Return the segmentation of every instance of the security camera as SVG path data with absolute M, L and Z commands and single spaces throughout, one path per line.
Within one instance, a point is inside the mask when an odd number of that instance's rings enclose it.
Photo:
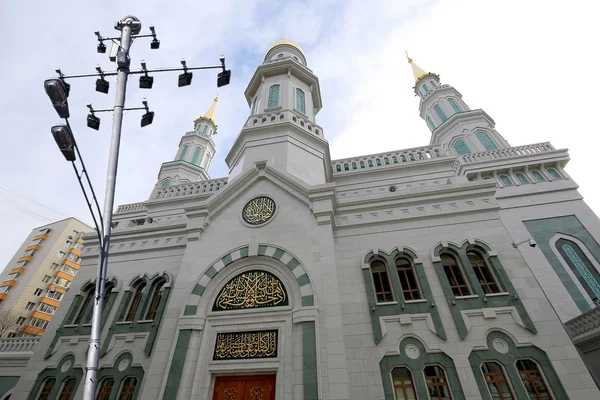
M 528 243 L 530 247 L 534 248 L 535 246 L 536 248 L 537 244 L 533 239 L 529 239 Z

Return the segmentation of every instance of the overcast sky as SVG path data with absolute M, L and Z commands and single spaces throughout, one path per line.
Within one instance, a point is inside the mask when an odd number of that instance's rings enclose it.
M 215 139 L 217 151 L 209 172 L 213 179 L 229 174 L 223 159 L 250 112 L 242 92 L 271 44 L 286 35 L 303 47 L 310 67 L 320 79 L 324 105 L 316 119 L 330 142 L 332 159 L 427 145 L 431 133 L 418 114 L 418 99 L 414 97 L 412 72 L 404 56 L 405 49 L 421 68 L 438 73 L 443 83 L 455 86 L 472 109 L 483 108 L 496 122 L 498 131 L 514 146 L 549 141 L 557 148 L 568 148 L 572 159 L 567 168 L 591 208 L 600 213 L 600 197 L 594 163 L 600 131 L 594 117 L 598 112 L 600 26 L 596 19 L 600 9 L 600 1 L 514 0 L 493 1 L 469 0 L 338 0 L 294 1 L 275 0 L 113 1 L 4 1 L 0 4 L 0 55 L 2 143 L 0 153 L 0 269 L 8 262 L 32 228 L 70 215 L 92 223 L 71 166 L 60 154 L 50 134 L 50 127 L 60 122 L 43 90 L 43 83 L 59 66 L 65 74 L 91 72 L 98 63 L 107 71 L 113 68 L 106 55 L 96 53 L 95 29 L 106 35 L 117 35 L 113 23 L 129 13 L 141 19 L 144 33 L 153 24 L 161 42 L 161 50 L 150 50 L 147 38 L 133 42 L 132 63 L 136 68 L 144 58 L 149 67 L 176 66 L 184 56 L 190 65 L 215 64 L 222 53 L 233 73 L 231 84 L 221 90 L 216 119 L 220 129 Z M 130 111 L 124 120 L 116 198 L 116 205 L 147 200 L 162 162 L 174 158 L 180 136 L 193 128 L 193 120 L 205 112 L 215 95 L 216 72 L 195 72 L 191 87 L 177 88 L 177 74 L 156 74 L 153 90 L 139 90 L 136 76 L 129 82 L 127 105 L 139 106 L 145 96 L 156 115 L 153 125 L 140 129 L 140 113 Z M 98 108 L 113 107 L 115 81 L 108 96 L 94 91 L 94 79 L 71 80 L 70 109 L 74 131 L 102 205 L 111 122 L 111 116 L 103 113 L 100 132 L 85 127 L 88 101 Z

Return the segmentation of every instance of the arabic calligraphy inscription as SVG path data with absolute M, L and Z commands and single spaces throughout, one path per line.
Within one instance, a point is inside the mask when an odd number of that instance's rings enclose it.
M 217 297 L 213 307 L 213 311 L 217 311 L 266 307 L 279 306 L 284 306 L 289 304 L 287 293 L 283 284 L 276 276 L 266 271 L 252 270 L 238 275 L 228 282 L 223 288 Z
M 276 208 L 275 202 L 270 197 L 260 196 L 262 197 L 257 197 L 249 201 L 243 208 L 242 213 L 243 220 L 250 225 L 260 225 L 270 220 L 274 215 Z
M 277 330 L 271 330 L 267 331 L 236 332 L 228 333 L 218 333 L 217 335 L 213 360 L 219 360 L 242 359 L 269 358 L 273 358 L 277 357 Z

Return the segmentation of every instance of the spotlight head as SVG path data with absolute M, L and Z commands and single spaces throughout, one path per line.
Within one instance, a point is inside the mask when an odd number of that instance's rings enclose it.
M 100 42 L 97 47 L 97 52 L 100 53 L 106 53 L 106 51 L 107 49 L 105 44 L 101 42 Z
M 192 81 L 193 75 L 191 72 L 183 72 L 185 73 L 179 75 L 178 82 L 178 86 L 181 87 L 190 85 Z
M 99 118 L 92 114 L 89 114 L 87 117 L 87 126 L 95 130 L 99 130 L 100 124 L 100 118 Z
M 72 133 L 68 126 L 64 125 L 59 125 L 51 127 L 51 132 L 59 148 L 66 160 L 71 161 L 75 161 L 74 140 Z
M 153 85 L 153 80 L 155 79 L 151 76 L 149 76 L 141 75 L 139 81 L 139 87 L 142 88 L 147 89 L 151 89 Z
M 225 60 L 225 56 L 223 55 L 221 55 L 219 59 L 222 64 L 224 64 Z
M 70 117 L 67 99 L 69 94 L 70 89 L 70 85 L 60 79 L 49 79 L 44 82 L 44 86 L 45 90 L 58 114 L 62 118 L 68 118 Z
M 152 124 L 154 116 L 154 112 L 149 112 L 151 111 L 147 112 L 142 116 L 141 123 L 141 127 L 144 127 L 148 125 Z
M 217 87 L 221 87 L 229 84 L 230 82 L 231 74 L 231 70 L 227 70 L 218 74 L 217 81 Z
M 109 88 L 110 84 L 109 82 L 102 78 L 96 80 L 96 91 L 106 94 L 109 92 Z
M 156 39 L 153 39 L 150 44 L 151 49 L 159 49 L 160 45 L 160 40 Z

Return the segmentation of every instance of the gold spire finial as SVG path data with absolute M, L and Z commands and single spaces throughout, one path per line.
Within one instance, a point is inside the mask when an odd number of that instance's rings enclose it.
M 204 119 L 210 121 L 216 127 L 215 117 L 216 105 L 218 101 L 218 91 L 217 89 L 216 94 L 213 103 L 206 112 L 203 116 L 195 120 L 194 122 L 196 122 L 201 119 Z
M 407 58 L 409 64 L 412 64 L 413 62 L 412 58 L 410 58 L 407 51 L 405 51 L 405 54 Z

